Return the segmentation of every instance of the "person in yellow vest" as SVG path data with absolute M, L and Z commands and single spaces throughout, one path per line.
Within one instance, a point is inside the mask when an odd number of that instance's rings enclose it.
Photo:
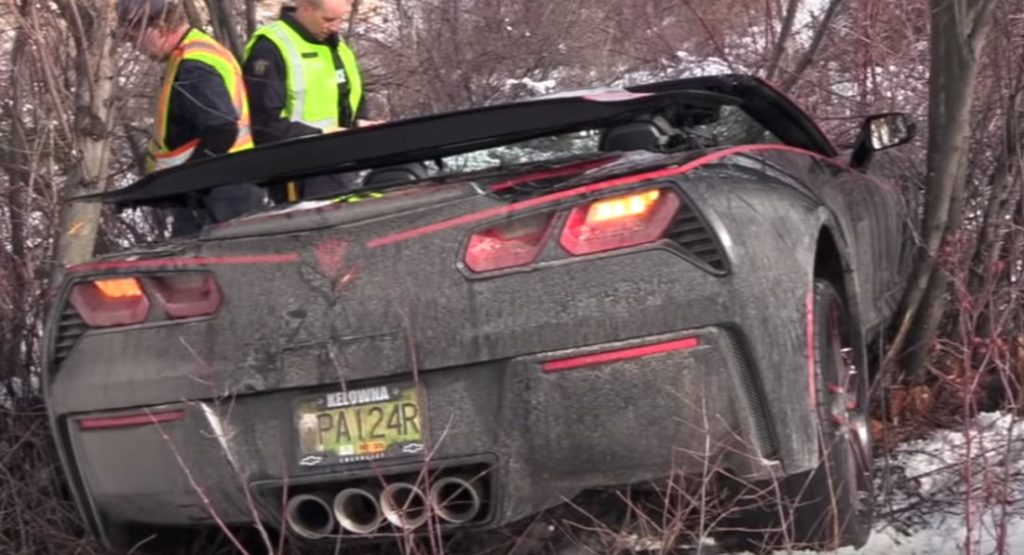
M 256 144 L 261 145 L 311 135 L 332 132 L 372 123 L 363 118 L 363 81 L 355 54 L 338 35 L 342 23 L 347 23 L 352 7 L 352 0 L 296 0 L 294 7 L 283 7 L 279 19 L 257 30 L 250 39 L 245 49 L 243 69 L 252 109 L 253 133 Z M 355 184 L 341 174 L 306 179 L 287 185 L 284 195 L 288 201 L 350 192 Z
M 148 173 L 222 154 L 250 149 L 253 145 L 246 91 L 240 67 L 232 53 L 206 33 L 189 25 L 183 8 L 176 0 L 118 0 L 117 11 L 119 27 L 125 39 L 133 42 L 147 56 L 166 62 L 166 70 L 158 96 L 153 135 L 148 146 L 146 169 Z M 217 188 L 198 198 L 189 198 L 190 208 L 173 209 L 172 235 L 185 235 L 197 232 L 205 221 L 222 221 L 259 207 L 263 201 L 262 191 L 250 183 Z

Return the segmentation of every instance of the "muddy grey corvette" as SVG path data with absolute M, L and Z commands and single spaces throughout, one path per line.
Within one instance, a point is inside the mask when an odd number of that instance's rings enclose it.
M 866 428 L 867 351 L 892 318 L 909 264 L 909 235 L 897 188 L 868 171 L 874 153 L 910 140 L 914 126 L 900 113 L 868 117 L 851 152 L 842 156 L 803 111 L 753 76 L 725 75 L 547 97 L 407 120 L 269 146 L 155 173 L 127 187 L 83 200 L 128 207 L 195 206 L 206 190 L 236 183 L 279 184 L 344 171 L 362 180 L 362 189 L 339 197 L 288 203 L 206 227 L 197 235 L 150 244 L 67 268 L 48 327 L 45 385 L 50 421 L 70 490 L 86 525 L 104 544 L 123 551 L 145 537 L 177 539 L 184 530 L 252 528 L 255 523 L 302 546 L 393 545 L 396 537 L 483 538 L 597 492 L 655 489 L 672 477 L 695 475 L 774 492 L 743 516 L 766 526 L 742 526 L 735 539 L 825 547 L 866 542 L 872 517 L 871 444 Z

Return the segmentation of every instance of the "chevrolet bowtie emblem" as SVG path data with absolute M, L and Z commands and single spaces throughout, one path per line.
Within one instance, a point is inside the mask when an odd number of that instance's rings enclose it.
M 300 460 L 299 464 L 303 466 L 314 466 L 324 461 L 324 457 L 315 455 L 309 455 Z

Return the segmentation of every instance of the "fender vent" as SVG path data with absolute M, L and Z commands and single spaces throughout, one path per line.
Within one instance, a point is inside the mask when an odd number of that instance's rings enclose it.
M 690 203 L 684 202 L 675 222 L 667 237 L 676 243 L 688 254 L 718 272 L 725 272 L 727 268 L 726 260 L 718 241 L 700 215 L 692 207 Z
M 760 449 L 765 458 L 774 458 L 778 456 L 778 440 L 774 432 L 767 409 L 766 395 L 757 370 L 753 365 L 749 350 L 743 337 L 734 330 L 728 330 L 726 335 L 728 339 L 727 343 L 735 359 L 739 365 L 740 376 L 744 384 L 748 401 L 755 420 L 756 431 Z
M 66 306 L 60 317 L 54 349 L 54 366 L 59 365 L 66 357 L 82 335 L 88 330 L 88 326 L 69 303 Z

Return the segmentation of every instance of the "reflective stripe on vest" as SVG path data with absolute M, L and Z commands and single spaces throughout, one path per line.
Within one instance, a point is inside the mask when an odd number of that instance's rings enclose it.
M 276 46 L 285 64 L 287 99 L 280 116 L 290 121 L 298 122 L 327 131 L 341 125 L 339 110 L 339 75 L 334 65 L 331 48 L 326 45 L 309 42 L 286 22 L 280 20 L 258 29 L 246 46 L 245 55 L 247 60 L 257 39 L 264 36 Z M 345 43 L 339 40 L 337 51 L 343 66 L 343 74 L 349 88 L 348 106 L 353 120 L 361 103 L 363 91 L 362 81 L 355 55 Z M 346 126 L 351 126 L 352 122 L 344 122 Z
M 199 143 L 199 139 L 193 139 L 172 150 L 166 146 L 170 109 L 170 100 L 180 64 L 186 60 L 198 61 L 211 67 L 220 75 L 231 98 L 238 124 L 238 136 L 228 152 L 235 152 L 253 147 L 249 108 L 240 67 L 232 54 L 210 36 L 196 29 L 191 29 L 178 47 L 171 53 L 158 102 L 154 133 L 149 146 L 149 156 L 147 160 L 147 173 L 183 164 L 191 157 Z

